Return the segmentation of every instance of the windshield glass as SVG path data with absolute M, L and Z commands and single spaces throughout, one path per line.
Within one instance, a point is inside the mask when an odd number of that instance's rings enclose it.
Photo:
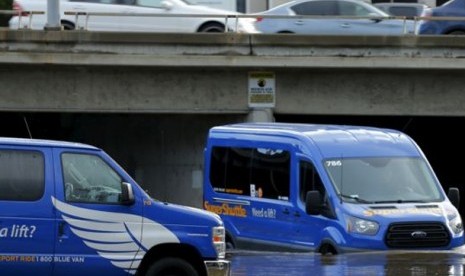
M 424 160 L 420 158 L 390 157 L 386 158 L 357 158 L 329 159 L 324 161 L 325 168 L 336 190 L 343 201 L 358 203 L 389 203 L 441 201 L 442 197 L 432 173 Z

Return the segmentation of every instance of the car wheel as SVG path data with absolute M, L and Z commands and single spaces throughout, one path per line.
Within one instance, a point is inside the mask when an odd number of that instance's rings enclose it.
M 203 25 L 199 28 L 199 32 L 224 32 L 225 28 L 223 24 L 214 22 L 210 22 Z
M 63 21 L 62 20 L 61 25 L 64 31 L 65 30 L 73 30 L 75 29 L 75 25 L 72 23 L 67 21 Z
M 465 35 L 465 31 L 459 30 L 457 30 L 455 31 L 450 32 L 447 34 L 452 35 Z
M 171 257 L 167 257 L 159 260 L 154 263 L 147 271 L 146 276 L 174 276 L 172 275 L 179 276 L 198 276 L 198 273 L 192 265 L 183 259 Z

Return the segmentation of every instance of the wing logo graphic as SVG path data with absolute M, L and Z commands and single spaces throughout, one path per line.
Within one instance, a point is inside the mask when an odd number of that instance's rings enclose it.
M 101 211 L 73 206 L 52 197 L 52 201 L 56 209 L 62 213 L 62 217 L 65 222 L 69 224 L 71 231 L 77 236 L 82 239 L 85 245 L 95 250 L 99 256 L 108 260 L 115 266 L 122 269 L 131 274 L 135 274 L 138 266 L 146 252 L 155 245 L 163 243 L 179 243 L 179 240 L 174 233 L 162 225 L 156 222 L 141 216 L 130 214 Z

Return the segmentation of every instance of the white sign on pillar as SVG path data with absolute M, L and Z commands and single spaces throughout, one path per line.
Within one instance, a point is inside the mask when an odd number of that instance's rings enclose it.
M 248 104 L 250 108 L 274 108 L 276 101 L 275 80 L 275 76 L 274 72 L 257 72 L 249 72 L 248 84 Z

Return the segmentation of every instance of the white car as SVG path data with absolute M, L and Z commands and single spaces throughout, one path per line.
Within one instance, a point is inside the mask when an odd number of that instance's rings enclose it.
M 228 30 L 246 33 L 257 33 L 251 18 L 240 18 L 236 21 L 233 17 L 239 13 L 192 4 L 185 0 L 59 0 L 61 24 L 64 30 L 83 29 L 94 31 L 115 31 L 138 32 L 224 32 L 227 23 Z M 15 0 L 13 4 L 14 9 L 21 12 L 22 16 L 13 16 L 9 22 L 10 29 L 32 28 L 42 30 L 47 22 L 47 0 Z M 35 14 L 31 16 L 26 12 L 39 11 L 46 12 L 41 14 Z M 71 13 L 80 12 L 79 17 Z M 231 16 L 226 20 L 227 15 Z
M 288 33 L 318 35 L 401 35 L 414 33 L 414 22 L 410 20 L 393 19 L 386 13 L 372 5 L 364 1 L 356 0 L 294 0 L 257 14 L 257 16 L 263 15 L 263 17 L 258 17 L 255 26 L 257 30 L 263 33 Z

